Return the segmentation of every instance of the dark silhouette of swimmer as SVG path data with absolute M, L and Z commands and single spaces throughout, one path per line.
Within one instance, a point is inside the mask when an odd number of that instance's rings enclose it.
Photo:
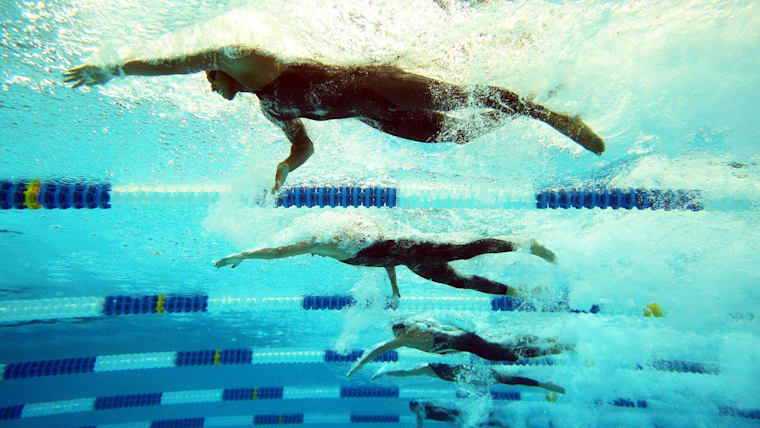
M 518 296 L 516 288 L 476 275 L 462 275 L 450 266 L 447 262 L 472 258 L 484 254 L 510 252 L 522 249 L 553 263 L 556 255 L 533 239 L 519 241 L 490 238 L 480 239 L 461 244 L 441 243 L 431 241 L 401 240 L 379 240 L 358 251 L 351 251 L 345 241 L 349 240 L 348 235 L 339 235 L 328 241 L 317 241 L 316 236 L 310 240 L 282 247 L 253 250 L 229 255 L 214 263 L 217 268 L 228 265 L 235 267 L 247 259 L 276 259 L 290 257 L 309 253 L 336 259 L 344 263 L 357 266 L 378 267 L 385 268 L 392 286 L 393 298 L 391 305 L 395 310 L 398 304 L 399 293 L 396 277 L 395 266 L 404 265 L 420 277 L 461 289 L 470 289 L 491 294 Z
M 146 76 L 184 74 L 205 71 L 212 90 L 230 101 L 241 91 L 258 95 L 264 116 L 281 128 L 292 144 L 290 154 L 277 168 L 273 191 L 283 184 L 288 174 L 303 164 L 313 154 L 313 145 L 300 119 L 320 120 L 355 118 L 385 133 L 424 143 L 452 142 L 465 143 L 499 127 L 501 117 L 518 115 L 527 116 L 544 122 L 593 153 L 600 155 L 605 149 L 603 140 L 579 118 L 554 112 L 503 88 L 483 85 L 464 87 L 407 72 L 393 65 L 372 65 L 338 66 L 309 61 L 288 61 L 271 54 L 243 46 L 227 47 L 165 58 L 134 59 L 118 64 L 102 65 L 86 64 L 70 69 L 63 79 L 74 87 L 104 84 L 116 75 L 142 75 Z M 475 131 L 466 131 L 466 122 L 443 113 L 472 105 L 490 109 L 479 116 L 484 125 Z
M 487 385 L 491 382 L 475 380 L 475 375 L 468 379 L 466 375 L 469 373 L 475 374 L 475 370 L 472 366 L 459 364 L 453 365 L 442 363 L 426 363 L 412 369 L 401 369 L 385 371 L 381 369 L 372 378 L 373 380 L 382 376 L 405 377 L 424 375 L 451 382 L 455 382 L 463 380 L 469 383 Z M 489 375 L 496 383 L 508 385 L 518 385 L 543 388 L 550 391 L 561 393 L 565 394 L 565 389 L 550 382 L 542 382 L 529 378 L 517 376 L 508 376 L 490 367 Z
M 513 362 L 517 360 L 561 353 L 572 348 L 571 346 L 557 344 L 555 339 L 544 339 L 528 335 L 516 337 L 512 343 L 502 343 L 490 342 L 474 333 L 463 330 L 453 326 L 442 324 L 430 319 L 401 322 L 393 325 L 392 329 L 395 339 L 377 344 L 362 355 L 347 373 L 348 377 L 352 376 L 366 364 L 382 354 L 401 347 L 410 347 L 425 352 L 440 354 L 445 354 L 457 352 L 469 352 L 487 360 L 498 361 L 509 361 Z
M 417 428 L 422 428 L 425 420 L 429 420 L 441 422 L 447 422 L 456 425 L 460 425 L 465 421 L 462 421 L 462 412 L 453 408 L 441 406 L 429 401 L 420 401 L 414 400 L 409 402 L 409 407 L 412 412 L 416 414 L 417 418 Z M 507 427 L 510 426 L 498 420 L 495 416 L 495 412 L 491 411 L 487 420 L 475 426 L 482 427 Z

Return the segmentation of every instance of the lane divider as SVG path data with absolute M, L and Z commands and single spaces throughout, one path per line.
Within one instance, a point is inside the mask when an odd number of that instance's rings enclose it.
M 56 320 L 70 318 L 105 317 L 157 314 L 251 312 L 263 310 L 276 311 L 280 310 L 337 311 L 357 306 L 356 300 L 351 295 L 314 295 L 283 297 L 251 297 L 223 296 L 213 297 L 203 294 L 178 295 L 174 294 L 153 294 L 149 295 L 114 295 L 103 297 L 55 298 L 0 301 L 0 323 L 15 323 L 39 320 Z M 579 313 L 617 315 L 611 311 L 604 312 L 599 305 L 593 305 L 587 310 L 571 309 L 566 301 L 536 303 L 509 296 L 479 297 L 466 296 L 458 297 L 404 296 L 399 301 L 399 311 L 445 310 L 500 312 L 513 312 Z M 637 309 L 633 315 L 640 316 Z
M 705 202 L 701 190 L 624 188 L 591 186 L 583 188 L 553 188 L 530 192 L 507 192 L 503 190 L 478 192 L 470 189 L 429 189 L 412 186 L 404 187 L 404 200 L 398 195 L 402 192 L 394 186 L 297 186 L 286 188 L 275 197 L 275 207 L 320 208 L 335 207 L 416 208 L 444 208 L 595 209 L 681 210 L 700 211 L 705 209 Z M 25 209 L 110 208 L 112 196 L 120 204 L 143 203 L 165 205 L 185 199 L 190 203 L 207 204 L 232 189 L 225 186 L 190 186 L 174 185 L 152 186 L 117 186 L 112 190 L 111 184 L 95 183 L 73 183 L 60 180 L 41 181 L 37 180 L 1 180 L 0 185 L 0 209 Z M 262 205 L 265 197 L 252 197 L 251 203 Z
M 306 350 L 302 349 L 288 350 L 273 350 L 254 348 L 241 348 L 237 349 L 226 349 L 124 354 L 82 357 L 6 363 L 0 365 L 3 380 L 7 381 L 40 377 L 146 369 L 235 365 L 284 364 L 318 364 L 349 363 L 357 361 L 363 354 L 364 350 L 354 350 L 347 353 L 341 353 L 334 350 Z M 471 355 L 464 353 L 453 355 L 429 355 L 403 349 L 386 352 L 372 360 L 376 363 L 395 363 L 401 360 L 405 363 L 439 362 L 471 364 Z M 661 359 L 642 363 L 630 368 L 636 370 L 650 369 L 678 373 L 717 375 L 721 372 L 715 364 L 683 360 L 667 360 Z M 523 359 L 513 362 L 483 362 L 489 365 L 533 366 L 542 366 L 567 365 L 567 363 L 548 357 Z
M 393 386 L 364 385 L 366 386 L 350 386 L 311 388 L 279 386 L 176 391 L 95 397 L 23 404 L 0 408 L 0 420 L 23 419 L 38 417 L 117 409 L 149 407 L 205 403 L 222 403 L 230 401 L 285 400 L 300 399 L 449 399 L 454 398 L 461 399 L 473 397 L 471 392 L 453 388 L 445 389 L 403 389 Z M 636 409 L 646 409 L 656 411 L 673 411 L 673 405 L 659 401 L 652 402 L 638 398 L 617 397 L 610 399 L 596 399 L 591 404 Z M 523 394 L 518 391 L 496 390 L 487 390 L 493 400 L 540 402 L 554 402 L 555 398 L 538 393 Z M 717 406 L 718 415 L 760 420 L 760 409 L 741 409 L 730 406 Z M 280 415 L 275 423 L 285 423 L 279 420 L 291 420 Z
M 287 414 L 265 414 L 230 416 L 171 419 L 127 423 L 92 425 L 79 428 L 191 428 L 214 427 L 229 427 L 259 425 L 281 425 L 304 424 L 308 425 L 319 424 L 337 426 L 335 425 L 354 423 L 397 424 L 402 422 L 406 425 L 413 423 L 413 418 L 407 415 L 385 414 L 320 414 L 291 413 Z

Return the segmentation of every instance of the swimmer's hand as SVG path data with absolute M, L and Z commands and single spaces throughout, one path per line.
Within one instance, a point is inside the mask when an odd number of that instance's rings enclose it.
M 290 168 L 287 162 L 284 161 L 279 163 L 277 167 L 275 180 L 275 184 L 270 193 L 275 193 L 284 183 L 289 173 Z
M 220 260 L 215 262 L 215 268 L 219 268 L 230 264 L 233 269 L 245 260 L 239 253 L 237 254 L 233 254 L 225 257 Z
M 397 310 L 398 309 L 399 301 L 399 296 L 398 296 L 394 294 L 388 303 L 388 307 L 393 310 Z
M 116 66 L 110 67 L 97 65 L 85 64 L 71 69 L 64 73 L 64 82 L 72 84 L 71 88 L 76 88 L 84 85 L 89 86 L 102 85 L 109 81 L 114 75 L 118 73 L 119 68 Z

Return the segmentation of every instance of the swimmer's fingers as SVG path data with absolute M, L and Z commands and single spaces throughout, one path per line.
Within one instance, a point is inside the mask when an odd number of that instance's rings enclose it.
M 240 264 L 243 260 L 237 257 L 233 256 L 228 256 L 216 262 L 215 263 L 215 267 L 219 268 L 227 265 L 231 265 L 231 268 L 234 268 Z

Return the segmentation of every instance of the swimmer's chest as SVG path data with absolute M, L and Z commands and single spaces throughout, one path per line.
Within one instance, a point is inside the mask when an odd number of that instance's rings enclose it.
M 351 74 L 344 71 L 320 68 L 315 66 L 294 66 L 289 68 L 284 72 L 273 82 L 255 92 L 260 100 L 262 109 L 276 120 L 284 121 L 302 118 L 321 120 L 350 117 L 353 111 L 350 101 L 353 97 Z

